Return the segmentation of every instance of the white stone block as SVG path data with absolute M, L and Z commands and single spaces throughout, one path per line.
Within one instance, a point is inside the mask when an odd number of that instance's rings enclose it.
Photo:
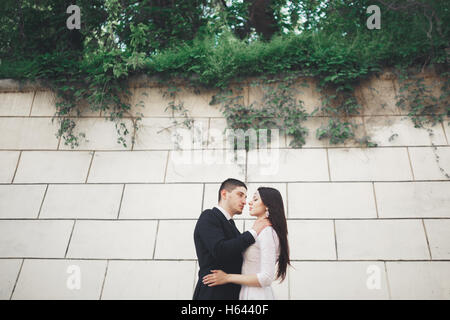
M 209 118 L 190 118 L 193 122 L 188 124 L 188 127 L 183 123 L 187 120 L 187 118 L 143 118 L 139 124 L 139 128 L 136 132 L 136 141 L 133 150 L 174 150 L 178 148 L 191 149 L 199 149 L 206 148 L 209 122 Z
M 290 270 L 290 299 L 295 300 L 312 300 L 317 299 L 330 300 L 363 300 L 388 299 L 388 291 L 384 263 L 378 261 L 350 262 L 345 261 L 331 262 L 316 261 L 318 262 L 293 262 L 292 264 L 295 269 Z
M 430 257 L 423 226 L 421 220 L 412 220 L 391 219 L 387 220 L 339 220 L 335 221 L 337 245 L 337 252 L 339 260 L 408 260 L 428 260 Z
M 151 259 L 153 254 L 157 222 L 155 221 L 92 221 L 82 220 L 76 222 L 68 252 L 66 257 L 75 258 L 112 259 Z
M 73 150 L 131 150 L 132 145 L 131 141 L 134 130 L 130 119 L 123 119 L 116 123 L 106 118 L 80 118 L 76 119 L 75 118 L 76 126 L 74 130 L 74 135 L 79 135 L 79 133 L 83 133 L 86 138 L 78 137 L 79 145 L 74 147 Z M 59 149 L 64 150 L 72 150 L 72 146 L 64 144 L 64 139 L 62 139 L 60 144 Z M 126 135 L 119 136 L 117 129 L 118 127 L 121 133 L 128 131 Z M 119 137 L 123 137 L 125 141 L 126 146 L 124 146 L 122 141 L 118 141 Z M 122 122 L 125 126 L 125 129 L 121 124 Z
M 322 221 L 314 220 L 304 220 L 300 221 L 296 220 L 288 220 L 288 238 L 290 249 L 290 258 L 293 260 L 336 260 L 336 255 L 334 229 L 333 221 L 329 220 Z
M 429 261 L 427 262 L 386 262 L 387 271 L 392 299 L 411 300 L 446 300 L 450 299 L 450 262 L 444 261 Z
M 56 122 L 52 123 L 51 118 L 23 118 L 25 117 L 17 118 L 10 117 L 6 118 L 0 118 L 0 149 L 15 149 L 19 150 L 24 149 L 49 149 L 56 150 L 58 145 L 58 139 L 56 135 L 58 127 Z
M 365 117 L 365 126 L 369 137 L 370 135 L 372 141 L 378 144 L 378 146 L 430 146 L 432 143 L 436 145 L 445 145 L 446 143 L 445 135 L 440 124 L 433 126 L 427 125 L 423 128 L 415 128 L 413 122 L 409 117 L 397 116 L 378 116 L 374 117 Z M 432 135 L 430 135 L 427 129 L 432 129 Z
M 0 300 L 9 300 L 11 296 L 12 292 L 18 276 L 22 261 L 21 259 L 0 259 Z
M 0 218 L 37 218 L 38 216 L 40 207 L 45 193 L 46 185 L 0 185 Z
M 37 258 L 60 258 L 64 257 L 67 247 L 74 222 L 73 221 L 49 220 L 0 220 L 0 257 L 30 257 Z
M 169 105 L 169 103 L 175 99 L 166 94 L 168 88 L 159 88 L 153 87 L 151 88 L 137 88 L 131 90 L 131 98 L 130 102 L 131 106 L 131 114 L 135 115 L 138 113 L 142 113 L 146 117 L 154 117 L 152 116 L 164 117 L 171 116 L 172 112 L 170 108 L 166 110 Z
M 194 277 L 195 269 L 195 261 L 110 261 L 102 295 L 102 300 L 118 299 L 119 300 L 132 299 L 139 300 L 143 299 L 150 300 L 191 300 Z
M 127 184 L 125 188 L 121 206 L 120 219 L 187 219 L 198 218 L 201 212 L 201 207 L 203 188 L 202 184 Z
M 34 92 L 22 92 L 24 93 L 16 92 L 9 92 L 7 93 L 0 93 L 0 116 L 28 116 L 30 112 L 31 106 L 33 100 Z
M 166 178 L 166 182 L 221 182 L 230 177 L 238 179 L 242 181 L 245 180 L 245 151 L 241 150 L 236 153 L 237 159 L 235 159 L 235 153 L 228 150 L 194 150 L 190 151 L 170 151 Z
M 412 176 L 407 153 L 406 148 L 342 148 L 328 149 L 328 151 L 331 179 L 333 181 L 385 181 L 408 180 L 412 180 Z
M 218 205 L 218 200 L 220 185 L 222 184 L 218 183 L 208 183 L 204 185 L 203 210 L 210 209 L 211 209 L 215 206 Z M 247 197 L 249 196 L 247 192 Z
M 31 110 L 31 116 L 53 116 L 57 110 L 56 109 L 56 97 L 54 93 L 50 91 L 36 91 L 33 102 Z
M 247 177 L 249 182 L 280 182 L 309 181 L 329 181 L 326 151 L 323 149 L 268 149 L 267 153 L 256 150 L 249 151 L 247 163 Z
M 376 195 L 379 217 L 386 218 L 417 218 L 450 217 L 450 182 L 427 182 L 382 182 L 374 184 Z
M 88 180 L 88 183 L 114 183 L 163 182 L 167 158 L 167 151 L 114 151 L 106 152 L 96 152 L 92 164 Z
M 442 125 L 444 128 L 445 133 L 447 140 L 447 145 L 450 144 L 450 118 L 444 118 L 443 124 Z
M 20 160 L 14 182 L 17 183 L 83 183 L 85 182 L 92 155 L 90 152 L 74 151 L 23 151 Z
M 197 259 L 196 255 L 194 241 L 194 231 L 196 223 L 196 220 L 177 220 L 173 221 L 161 220 L 159 223 L 154 259 Z
M 416 180 L 450 180 L 450 152 L 450 147 L 438 147 L 435 149 L 432 147 L 411 147 L 409 150 L 414 176 Z M 449 177 L 445 177 L 445 173 L 449 175 Z
M 315 219 L 322 218 L 376 218 L 377 216 L 372 185 L 371 183 L 329 183 L 326 182 L 322 183 L 288 183 L 289 209 L 289 218 L 311 218 Z
M 0 151 L 0 183 L 11 183 L 12 179 L 13 179 L 20 153 L 19 151 Z
M 347 139 L 342 143 L 331 143 L 330 138 L 324 136 L 320 141 L 317 137 L 317 130 L 329 127 L 329 123 L 332 118 L 328 117 L 318 117 L 315 116 L 308 118 L 302 125 L 309 131 L 305 138 L 305 144 L 301 147 L 306 148 L 314 148 L 337 147 L 359 147 L 362 145 L 356 140 L 363 138 L 366 134 L 362 117 L 353 117 L 350 119 L 338 118 L 339 122 L 345 123 L 347 122 L 353 125 L 351 129 L 355 136 L 356 137 Z M 288 135 L 286 143 L 288 147 L 289 146 L 294 137 Z
M 99 300 L 105 274 L 107 261 L 96 260 L 56 260 L 48 259 L 44 260 L 38 259 L 25 259 L 12 299 L 17 300 L 76 300 L 80 299 L 85 300 Z
M 450 219 L 424 219 L 425 228 L 427 233 L 432 259 L 441 260 L 450 260 Z
M 373 77 L 362 82 L 356 89 L 355 93 L 358 99 L 358 101 L 363 107 L 362 114 L 367 115 L 400 115 L 400 110 L 396 105 L 396 96 L 398 93 L 398 84 L 392 79 L 380 79 L 376 77 Z
M 53 92 L 49 91 L 36 91 L 31 110 L 31 116 L 54 116 L 57 110 L 56 107 L 56 96 Z M 101 112 L 99 109 L 95 111 L 91 109 L 87 102 L 78 105 L 78 109 L 81 113 L 80 112 L 80 117 L 86 117 L 88 116 L 99 117 Z M 77 116 L 76 108 L 69 113 L 70 116 Z
M 234 130 L 227 125 L 227 120 L 224 118 L 211 118 L 210 121 L 208 137 L 208 149 L 234 149 L 234 143 L 243 143 L 236 139 L 241 134 L 247 134 L 248 137 L 252 137 L 255 144 L 260 148 L 286 148 L 286 142 L 284 130 L 274 130 L 273 132 L 265 131 L 260 131 L 260 137 L 252 136 L 252 132 L 258 132 L 251 129 L 240 132 L 241 131 Z
M 65 185 L 49 185 L 44 202 L 41 209 L 40 218 L 83 219 L 116 219 L 119 211 L 119 206 L 123 188 L 123 185 L 87 184 Z
M 219 117 L 223 116 L 219 105 L 211 105 L 209 104 L 212 99 L 213 95 L 218 92 L 215 90 L 203 90 L 200 92 L 196 92 L 193 90 L 183 88 L 175 94 L 175 104 L 179 104 L 182 103 L 184 108 L 188 111 L 190 116 L 197 117 Z

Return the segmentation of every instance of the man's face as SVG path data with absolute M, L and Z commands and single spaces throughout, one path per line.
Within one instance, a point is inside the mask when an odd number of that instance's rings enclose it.
M 247 189 L 244 187 L 240 186 L 235 188 L 230 192 L 226 192 L 225 198 L 224 199 L 227 203 L 228 207 L 230 208 L 231 214 L 242 214 L 243 209 L 246 204 L 247 193 Z

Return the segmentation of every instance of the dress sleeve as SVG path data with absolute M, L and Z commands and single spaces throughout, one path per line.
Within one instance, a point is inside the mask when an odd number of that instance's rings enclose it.
M 277 253 L 278 243 L 278 238 L 276 233 L 272 227 L 267 227 L 259 234 L 260 240 L 260 272 L 256 274 L 261 287 L 270 286 L 275 279 L 276 271 L 276 263 L 278 258 Z

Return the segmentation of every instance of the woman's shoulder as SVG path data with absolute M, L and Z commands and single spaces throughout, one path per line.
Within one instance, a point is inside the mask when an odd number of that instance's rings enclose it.
M 278 238 L 277 234 L 275 230 L 272 226 L 267 226 L 269 227 L 265 227 L 260 233 L 259 236 L 266 237 L 276 237 Z

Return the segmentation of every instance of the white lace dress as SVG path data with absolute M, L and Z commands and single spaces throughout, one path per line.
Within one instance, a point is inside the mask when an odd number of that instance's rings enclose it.
M 242 274 L 256 274 L 261 287 L 246 286 L 242 285 L 241 287 L 239 299 L 242 300 L 273 300 L 275 299 L 271 285 L 276 276 L 276 272 L 277 260 L 279 256 L 279 240 L 275 230 L 271 227 L 265 227 L 260 233 L 256 239 L 255 243 L 250 246 L 243 254 L 243 259 Z

